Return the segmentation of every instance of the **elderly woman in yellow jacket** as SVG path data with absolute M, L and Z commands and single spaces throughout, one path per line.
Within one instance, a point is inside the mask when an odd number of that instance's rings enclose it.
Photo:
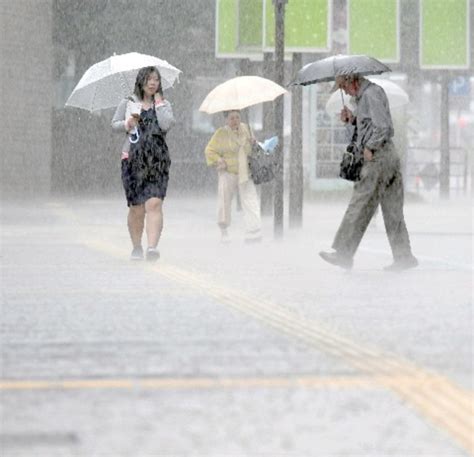
M 231 222 L 231 206 L 234 195 L 238 190 L 243 211 L 246 230 L 245 240 L 249 242 L 261 240 L 261 223 L 260 204 L 255 185 L 251 179 L 249 170 L 247 157 L 251 150 L 251 145 L 254 140 L 248 126 L 241 122 L 240 112 L 236 110 L 224 112 L 225 125 L 216 131 L 207 145 L 205 152 L 207 164 L 216 168 L 218 175 L 218 224 L 220 228 L 223 241 L 228 241 L 228 228 Z

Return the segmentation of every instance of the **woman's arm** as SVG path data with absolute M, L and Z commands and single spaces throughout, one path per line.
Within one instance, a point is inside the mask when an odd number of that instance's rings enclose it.
M 215 166 L 219 163 L 219 159 L 222 159 L 222 139 L 223 141 L 221 129 L 218 129 L 214 134 L 206 147 L 205 152 L 206 161 L 208 166 Z
M 155 109 L 159 126 L 162 131 L 167 132 L 175 123 L 175 121 L 171 105 L 168 100 L 161 99 L 155 106 Z
M 126 122 L 127 101 L 128 100 L 124 99 L 120 103 L 117 108 L 113 117 L 111 124 L 113 130 L 119 132 L 128 132 L 128 126 Z

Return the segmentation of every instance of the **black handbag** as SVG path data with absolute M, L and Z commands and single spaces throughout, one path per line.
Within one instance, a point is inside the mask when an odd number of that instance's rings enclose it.
M 252 146 L 251 151 L 248 156 L 248 162 L 251 178 L 255 184 L 260 184 L 268 182 L 274 179 L 274 154 L 265 152 L 258 143 L 255 142 Z
M 361 171 L 364 161 L 361 151 L 357 148 L 356 144 L 357 134 L 357 127 L 355 126 L 351 141 L 343 155 L 340 165 L 340 169 L 339 176 L 344 179 L 355 182 L 360 180 L 360 175 Z
M 355 182 L 360 180 L 360 175 L 363 164 L 364 163 L 362 154 L 351 144 L 347 148 L 343 155 L 340 165 L 340 169 L 339 176 L 344 179 Z

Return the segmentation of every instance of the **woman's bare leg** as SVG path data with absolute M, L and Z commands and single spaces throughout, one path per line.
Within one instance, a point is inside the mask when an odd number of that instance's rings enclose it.
M 130 206 L 127 220 L 130 237 L 134 248 L 141 246 L 142 235 L 144 230 L 145 210 L 145 205 L 137 205 L 135 206 Z
M 146 222 L 146 231 L 148 242 L 148 247 L 156 248 L 158 244 L 161 234 L 163 226 L 163 216 L 162 207 L 163 201 L 158 198 L 151 198 L 145 202 Z

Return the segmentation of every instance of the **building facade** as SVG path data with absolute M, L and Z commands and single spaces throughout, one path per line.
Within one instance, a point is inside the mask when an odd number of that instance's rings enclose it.
M 2 140 L 0 175 L 0 191 L 3 196 L 49 194 L 51 187 L 52 115 L 53 87 L 53 45 L 52 40 L 53 0 L 18 0 L 14 2 L 7 0 L 0 0 L 0 78 L 1 96 L 0 129 Z

